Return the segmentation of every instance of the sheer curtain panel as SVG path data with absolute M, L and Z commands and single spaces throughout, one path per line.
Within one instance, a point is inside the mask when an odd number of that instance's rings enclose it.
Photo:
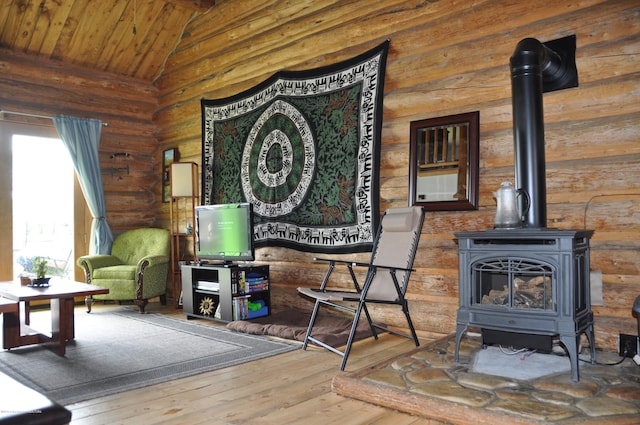
M 70 153 L 81 188 L 93 218 L 91 230 L 89 254 L 110 254 L 113 236 L 106 219 L 106 212 L 105 199 L 98 153 L 102 126 L 102 121 L 95 119 L 86 119 L 64 116 L 55 116 L 52 120 L 64 144 Z

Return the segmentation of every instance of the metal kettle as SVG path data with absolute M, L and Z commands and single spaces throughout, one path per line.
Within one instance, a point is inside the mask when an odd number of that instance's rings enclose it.
M 510 182 L 503 182 L 498 190 L 494 193 L 497 203 L 496 215 L 494 221 L 494 228 L 510 229 L 522 227 L 523 217 L 527 212 L 521 213 L 518 206 L 518 197 L 522 195 L 526 195 L 526 208 L 528 211 L 529 205 L 529 200 L 525 191 L 521 190 L 517 190 L 512 186 Z

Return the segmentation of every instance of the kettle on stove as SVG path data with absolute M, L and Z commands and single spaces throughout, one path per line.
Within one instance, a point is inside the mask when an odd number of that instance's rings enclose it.
M 528 211 L 529 205 L 529 201 L 528 194 L 523 190 L 517 190 L 512 186 L 510 182 L 503 182 L 498 190 L 494 193 L 497 203 L 496 215 L 494 222 L 494 228 L 509 229 L 518 228 L 522 227 L 523 217 L 527 212 L 521 213 L 518 204 L 518 197 L 522 195 L 526 195 L 526 208 Z

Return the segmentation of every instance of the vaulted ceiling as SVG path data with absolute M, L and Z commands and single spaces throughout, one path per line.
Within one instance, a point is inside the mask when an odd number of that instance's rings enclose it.
M 0 47 L 74 65 L 150 81 L 155 80 L 161 73 L 166 59 L 180 40 L 185 26 L 193 17 L 206 12 L 215 6 L 216 0 L 1 0 L 0 5 Z

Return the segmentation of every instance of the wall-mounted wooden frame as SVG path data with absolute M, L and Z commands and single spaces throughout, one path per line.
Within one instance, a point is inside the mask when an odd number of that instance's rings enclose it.
M 414 121 L 410 125 L 409 206 L 418 205 L 427 210 L 437 211 L 456 210 L 474 210 L 478 208 L 479 152 L 479 111 Z
M 179 153 L 177 148 L 171 148 L 163 151 L 162 170 L 162 198 L 164 203 L 169 202 L 171 198 L 170 175 L 171 164 L 174 162 L 179 161 Z

